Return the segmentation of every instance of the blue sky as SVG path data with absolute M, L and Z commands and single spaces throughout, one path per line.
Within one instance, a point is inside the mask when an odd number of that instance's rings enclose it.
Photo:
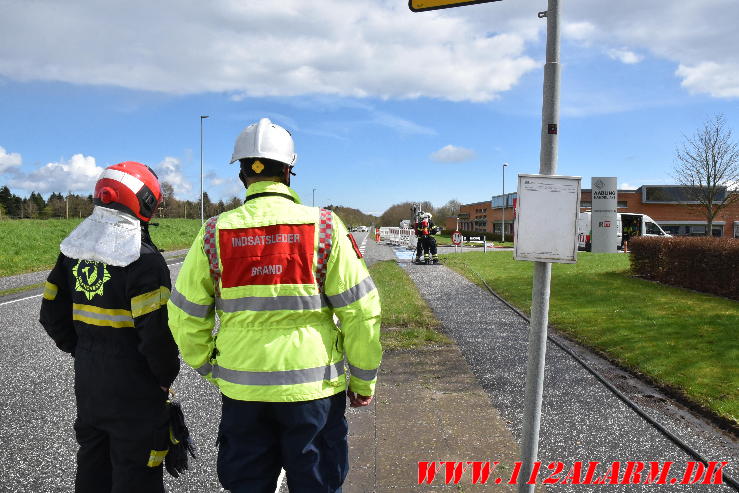
M 206 189 L 214 199 L 243 195 L 236 168 L 228 164 L 235 139 L 243 127 L 265 115 L 293 132 L 298 158 L 293 186 L 308 204 L 316 187 L 316 205 L 339 204 L 378 214 L 396 202 L 429 200 L 438 206 L 453 198 L 464 203 L 488 199 L 502 190 L 502 162 L 508 162 L 505 191 L 514 191 L 516 173 L 539 172 L 539 141 L 545 21 L 535 16 L 547 3 L 509 0 L 434 12 L 410 13 L 405 0 L 327 0 L 309 5 L 298 0 L 274 2 L 241 0 L 130 2 L 102 10 L 93 0 L 19 2 L 0 0 L 0 182 L 19 194 L 61 192 L 89 193 L 101 168 L 125 160 L 143 161 L 157 170 L 161 178 L 173 184 L 178 198 L 195 198 L 199 190 L 200 114 L 211 116 L 204 124 Z M 718 112 L 739 132 L 739 61 L 734 34 L 739 17 L 734 0 L 709 0 L 686 6 L 664 0 L 641 1 L 565 0 L 563 6 L 562 69 L 559 174 L 583 176 L 583 188 L 590 187 L 590 176 L 617 176 L 620 187 L 671 183 L 675 147 Z

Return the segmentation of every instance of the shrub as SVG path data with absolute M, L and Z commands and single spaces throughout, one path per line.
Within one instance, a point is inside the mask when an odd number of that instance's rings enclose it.
M 699 237 L 637 237 L 630 242 L 632 272 L 636 275 L 664 283 L 739 300 L 739 240 L 731 238 Z

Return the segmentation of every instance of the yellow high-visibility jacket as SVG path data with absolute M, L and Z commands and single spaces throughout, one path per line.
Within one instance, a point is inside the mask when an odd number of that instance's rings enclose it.
M 184 360 L 231 398 L 248 401 L 285 402 L 311 400 L 331 396 L 346 389 L 345 354 L 350 374 L 349 389 L 361 395 L 373 396 L 377 372 L 381 360 L 379 295 L 358 249 L 338 216 L 332 213 L 330 256 L 322 273 L 318 252 L 327 241 L 319 237 L 320 209 L 301 205 L 297 194 L 283 183 L 259 181 L 249 186 L 245 205 L 220 215 L 217 220 L 215 237 L 220 275 L 219 286 L 214 286 L 204 245 L 205 227 L 201 229 L 186 257 L 168 303 L 170 328 Z M 214 337 L 215 312 L 220 320 L 220 328 Z M 325 275 L 324 293 L 320 293 L 318 280 Z M 334 312 L 340 321 L 340 329 L 333 321 Z

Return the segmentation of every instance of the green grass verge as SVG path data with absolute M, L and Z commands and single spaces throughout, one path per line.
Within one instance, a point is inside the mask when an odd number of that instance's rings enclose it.
M 8 220 L 0 221 L 0 247 L 3 253 L 0 257 L 0 276 L 6 276 L 52 268 L 56 260 L 61 242 L 82 220 L 78 219 L 18 220 Z M 158 247 L 168 250 L 186 248 L 190 246 L 200 226 L 200 219 L 155 219 L 154 221 L 160 223 L 160 227 L 151 227 L 152 238 Z
M 38 283 L 36 284 L 28 285 L 20 287 L 2 290 L 0 290 L 0 297 L 18 293 L 31 290 L 45 286 L 44 283 Z
M 438 246 L 453 246 L 450 236 L 445 234 L 434 235 L 435 239 L 436 238 Z M 513 246 L 513 242 L 508 242 L 502 243 L 498 240 L 488 240 L 488 243 L 494 243 L 495 246 L 500 246 L 512 248 Z M 480 248 L 482 248 L 482 243 L 468 243 L 466 242 L 462 244 L 464 247 L 476 245 Z
M 549 322 L 574 339 L 603 352 L 620 364 L 641 373 L 736 424 L 739 420 L 739 304 L 735 301 L 663 285 L 632 277 L 629 271 L 628 254 L 594 254 L 580 252 L 577 264 L 552 264 L 552 275 Z M 514 261 L 510 252 L 493 252 L 486 254 L 472 252 L 459 255 L 444 255 L 444 263 L 480 285 L 480 279 L 471 272 L 475 271 L 500 295 L 525 313 L 530 313 L 533 263 Z
M 394 261 L 375 262 L 369 269 L 374 282 L 379 290 L 382 306 L 382 329 L 381 342 L 385 350 L 412 348 L 427 345 L 442 345 L 452 343 L 447 337 L 437 331 L 440 324 L 426 303 L 421 297 L 416 287 L 405 271 Z

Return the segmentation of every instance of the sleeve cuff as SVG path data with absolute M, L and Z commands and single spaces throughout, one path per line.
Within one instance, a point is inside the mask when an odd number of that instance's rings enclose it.
M 349 390 L 363 396 L 370 396 L 374 395 L 375 387 L 376 383 L 376 379 L 371 381 L 362 380 L 350 375 Z

